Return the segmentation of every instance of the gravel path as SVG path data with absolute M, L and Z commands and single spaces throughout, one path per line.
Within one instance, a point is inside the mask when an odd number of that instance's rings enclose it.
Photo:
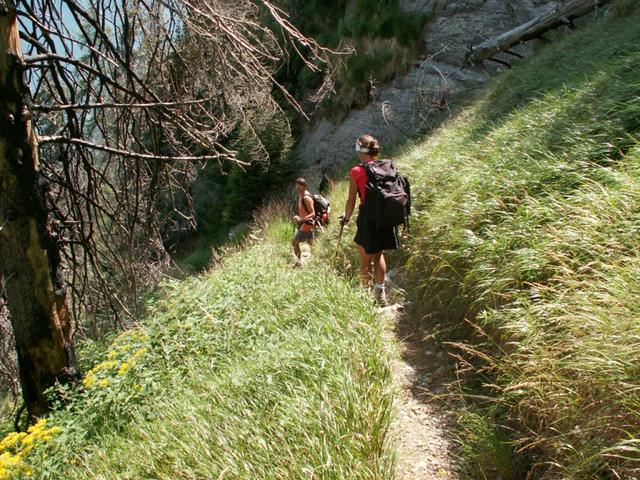
M 402 310 L 395 307 L 385 309 L 394 317 L 395 329 L 401 357 L 394 362 L 394 376 L 400 392 L 397 406 L 398 414 L 393 432 L 397 436 L 399 447 L 397 463 L 396 480 L 458 480 L 453 459 L 453 441 L 448 432 L 453 408 L 444 398 L 442 394 L 446 393 L 446 385 L 454 379 L 454 372 L 451 360 L 435 340 L 420 328 L 409 324 Z

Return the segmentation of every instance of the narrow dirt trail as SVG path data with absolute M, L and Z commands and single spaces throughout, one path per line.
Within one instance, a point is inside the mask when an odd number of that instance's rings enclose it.
M 408 319 L 401 305 L 384 308 L 392 317 L 395 327 L 396 342 L 400 349 L 400 358 L 393 363 L 394 376 L 399 392 L 397 407 L 398 415 L 394 428 L 399 446 L 397 465 L 396 480 L 432 480 L 436 479 L 459 480 L 454 460 L 453 441 L 450 433 L 451 418 L 454 407 L 447 402 L 442 395 L 446 392 L 446 385 L 454 379 L 453 365 L 450 359 L 435 337 Z

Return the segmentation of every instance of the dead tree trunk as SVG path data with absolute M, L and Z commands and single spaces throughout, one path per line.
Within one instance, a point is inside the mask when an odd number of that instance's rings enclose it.
M 24 66 L 20 47 L 14 0 L 0 0 L 0 272 L 4 278 L 8 306 L 14 332 L 23 397 L 31 418 L 39 417 L 48 410 L 49 404 L 44 391 L 59 381 L 63 383 L 77 375 L 74 353 L 70 340 L 70 317 L 67 310 L 66 293 L 61 277 L 60 252 L 54 233 L 50 229 L 45 199 L 46 182 L 39 170 L 37 146 L 27 105 L 29 92 L 24 79 Z
M 536 17 L 528 22 L 500 35 L 489 39 L 470 49 L 466 61 L 471 64 L 479 64 L 486 60 L 490 59 L 499 52 L 508 52 L 510 47 L 542 36 L 546 32 L 564 25 L 571 26 L 574 19 L 584 16 L 599 7 L 611 2 L 611 0 L 573 0 L 560 7 L 555 8 Z

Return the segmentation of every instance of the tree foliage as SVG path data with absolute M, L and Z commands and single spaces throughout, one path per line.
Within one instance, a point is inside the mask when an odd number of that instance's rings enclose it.
M 204 163 L 243 165 L 243 160 L 229 140 L 242 125 L 243 135 L 264 154 L 268 153 L 255 126 L 256 111 L 264 118 L 278 117 L 282 111 L 273 93 L 298 108 L 290 94 L 273 77 L 292 44 L 304 49 L 303 60 L 313 70 L 324 61 L 324 51 L 297 31 L 284 12 L 265 0 L 216 1 L 94 0 L 89 2 L 40 0 L 21 0 L 16 4 L 26 72 L 26 84 L 31 88 L 33 102 L 25 108 L 24 116 L 33 113 L 41 147 L 41 162 L 37 173 L 46 211 L 46 229 L 61 257 L 72 306 L 77 331 L 97 335 L 107 329 L 133 321 L 140 315 L 142 295 L 170 263 L 166 238 L 195 226 L 190 188 Z M 277 34 L 262 21 L 266 14 L 278 28 Z M 14 326 L 24 320 L 11 313 Z M 2 271 L 5 281 L 11 280 L 11 272 Z M 8 296 L 9 312 L 16 300 Z
M 331 67 L 333 74 L 328 77 L 306 68 L 301 60 L 294 57 L 282 74 L 283 80 L 299 98 L 306 98 L 328 118 L 340 120 L 353 108 L 363 108 L 372 100 L 371 89 L 378 83 L 386 82 L 397 76 L 405 73 L 414 63 L 420 49 L 420 34 L 428 15 L 407 13 L 401 9 L 398 0 L 278 0 L 278 4 L 293 12 L 292 17 L 302 31 L 335 51 Z M 335 95 L 325 95 L 328 90 Z

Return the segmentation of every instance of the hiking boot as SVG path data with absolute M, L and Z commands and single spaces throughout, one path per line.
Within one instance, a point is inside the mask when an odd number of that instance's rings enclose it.
M 380 289 L 382 288 L 375 287 L 374 290 L 374 298 L 377 304 L 381 307 L 385 307 L 388 305 L 386 295 L 385 289 Z

